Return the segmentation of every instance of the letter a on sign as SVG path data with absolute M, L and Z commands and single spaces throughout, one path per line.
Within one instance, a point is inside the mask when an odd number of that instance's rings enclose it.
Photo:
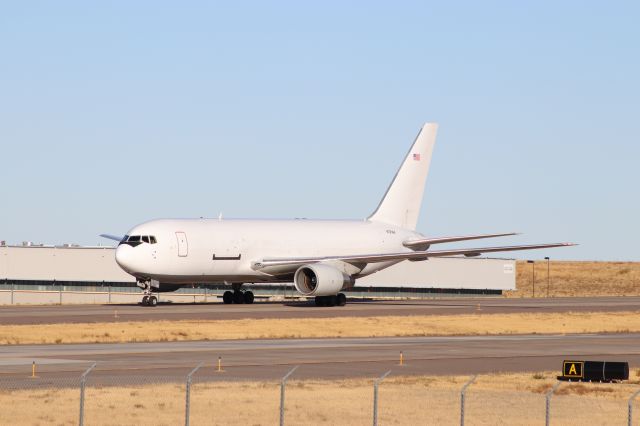
M 563 377 L 582 378 L 583 376 L 583 367 L 584 361 L 564 361 L 563 366 Z

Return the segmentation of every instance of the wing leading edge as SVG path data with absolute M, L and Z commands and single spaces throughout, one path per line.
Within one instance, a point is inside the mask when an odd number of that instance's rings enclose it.
M 123 238 L 124 237 L 120 236 L 109 234 L 100 234 L 100 237 L 120 242 Z

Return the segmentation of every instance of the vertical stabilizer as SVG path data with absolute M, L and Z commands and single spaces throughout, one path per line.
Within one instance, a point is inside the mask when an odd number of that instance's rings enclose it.
M 436 123 L 426 123 L 422 128 L 419 133 L 376 210 L 367 220 L 387 223 L 408 229 L 415 230 L 422 202 L 425 184 L 430 164 L 438 126 Z

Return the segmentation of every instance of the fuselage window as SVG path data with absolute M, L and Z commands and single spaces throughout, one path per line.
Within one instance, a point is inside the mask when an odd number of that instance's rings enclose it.
M 152 244 L 156 244 L 157 242 L 155 236 L 150 236 L 149 239 L 150 239 L 150 243 Z
M 149 243 L 149 236 L 142 236 L 142 241 L 146 243 Z

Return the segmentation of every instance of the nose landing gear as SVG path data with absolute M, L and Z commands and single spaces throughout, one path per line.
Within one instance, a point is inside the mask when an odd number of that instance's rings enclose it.
M 157 306 L 158 300 L 157 302 L 157 297 L 152 295 L 145 295 L 142 299 L 142 300 L 141 304 L 144 306 L 149 306 L 153 307 Z
M 144 294 L 143 299 L 142 297 L 141 305 L 145 306 L 149 306 L 153 307 L 157 306 L 158 301 L 156 296 L 153 295 L 151 290 L 151 286 L 149 283 L 145 282 L 140 282 L 139 281 L 138 286 L 143 288 Z

